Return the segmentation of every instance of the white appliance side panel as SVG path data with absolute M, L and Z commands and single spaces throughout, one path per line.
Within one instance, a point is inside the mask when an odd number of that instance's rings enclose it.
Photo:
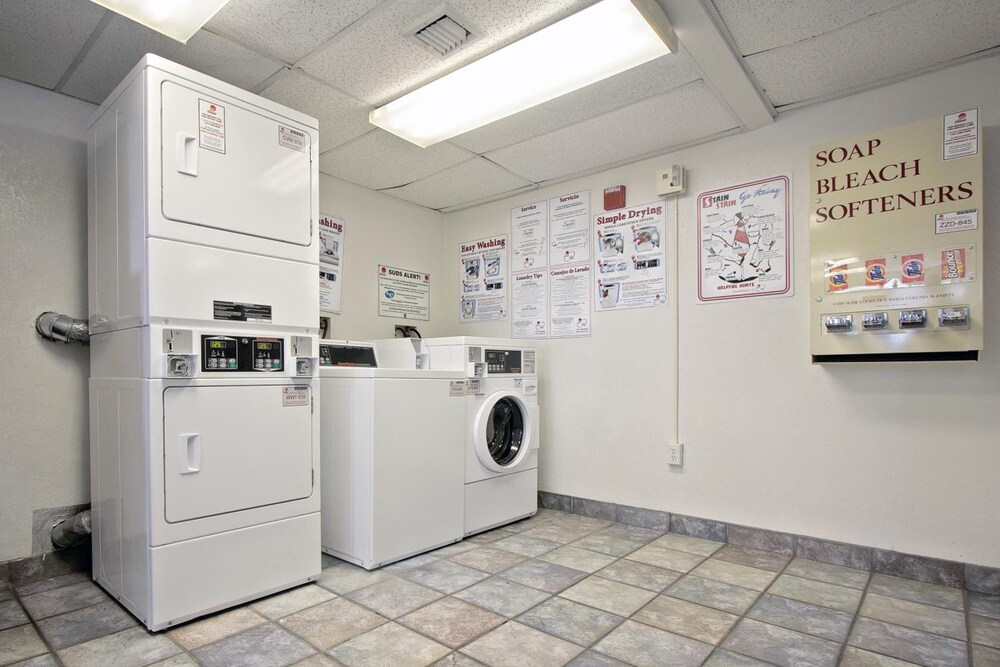
M 142 360 L 146 357 L 142 347 L 148 344 L 147 328 L 136 327 L 91 335 L 89 339 L 91 379 L 129 378 L 134 379 L 143 377 Z
M 321 570 L 320 531 L 318 512 L 280 521 L 253 526 L 165 546 L 148 549 L 151 565 L 153 602 L 150 615 L 142 619 L 150 629 L 156 631 L 189 619 L 229 607 L 304 583 L 318 576 Z
M 95 332 L 138 325 L 143 313 L 145 280 L 144 217 L 145 206 L 144 179 L 144 99 L 141 79 L 131 84 L 89 130 L 88 159 L 89 221 L 88 226 L 89 282 L 89 313 L 91 330 Z
M 214 320 L 214 300 L 271 306 L 273 327 L 315 329 L 319 320 L 319 285 L 315 265 L 160 239 L 149 239 L 150 320 L 159 322 L 166 319 L 210 322 Z M 237 322 L 219 322 L 223 324 L 242 324 Z M 262 324 L 254 323 L 254 327 L 260 328 Z
M 187 81 L 167 79 L 151 85 L 160 85 L 162 219 L 151 220 L 150 235 L 200 242 L 199 228 L 208 228 L 227 233 L 231 236 L 243 235 L 304 247 L 312 246 L 314 221 L 311 204 L 315 185 L 311 176 L 312 134 L 309 129 L 286 119 L 279 119 L 244 102 L 225 97 L 212 90 Z
M 311 400 L 303 404 L 286 405 L 283 389 L 288 385 L 235 385 L 170 387 L 163 391 L 163 449 L 166 522 L 180 522 L 307 498 L 313 493 L 313 444 Z
M 470 535 L 532 515 L 537 511 L 537 467 L 526 471 L 487 479 L 465 485 L 465 510 L 464 529 L 465 535 Z
M 372 563 L 372 452 L 373 387 L 371 379 L 324 378 L 320 380 L 321 394 L 321 436 L 322 545 L 324 550 L 345 556 L 368 568 Z
M 398 379 L 375 379 L 373 484 L 374 562 L 384 563 L 446 543 L 462 538 L 464 465 L 462 428 L 465 410 L 465 398 L 449 396 L 450 380 Z
M 95 579 L 137 614 L 145 613 L 149 604 L 148 552 L 149 535 L 148 466 L 145 448 L 140 446 L 145 428 L 145 409 L 148 399 L 146 383 L 141 380 L 90 380 L 91 421 L 91 475 L 93 530 L 92 547 Z

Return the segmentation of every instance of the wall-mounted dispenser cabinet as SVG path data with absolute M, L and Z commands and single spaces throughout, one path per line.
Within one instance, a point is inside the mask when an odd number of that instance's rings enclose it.
M 971 109 L 813 147 L 810 152 L 811 348 L 814 362 L 976 359 L 983 342 L 982 248 L 984 219 L 982 151 L 978 109 Z

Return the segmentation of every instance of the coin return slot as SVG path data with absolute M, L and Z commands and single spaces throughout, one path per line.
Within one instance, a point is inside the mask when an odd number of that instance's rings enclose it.
M 950 307 L 948 308 L 940 308 L 938 316 L 939 326 L 955 328 L 968 326 L 969 322 L 969 311 L 968 307 Z
M 843 333 L 850 332 L 853 328 L 853 315 L 835 315 L 833 316 L 827 316 L 823 322 L 828 333 Z
M 864 313 L 862 316 L 863 320 L 862 323 L 863 329 L 867 331 L 874 330 L 883 330 L 888 328 L 889 318 L 887 312 L 880 312 L 876 313 Z
M 913 310 L 901 311 L 899 314 L 899 329 L 905 329 L 924 328 L 927 324 L 927 310 L 919 309 L 921 310 Z

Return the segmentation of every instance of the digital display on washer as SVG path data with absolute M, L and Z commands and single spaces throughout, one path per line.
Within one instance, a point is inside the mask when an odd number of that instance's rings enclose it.
M 488 373 L 493 374 L 518 374 L 522 372 L 521 350 L 507 350 L 485 349 L 485 359 L 487 366 Z
M 248 337 L 238 337 L 215 335 L 202 335 L 202 353 L 201 371 L 206 372 L 266 372 L 283 370 L 283 340 L 276 338 Z
M 320 345 L 320 367 L 377 367 L 374 347 L 351 345 L 328 345 Z

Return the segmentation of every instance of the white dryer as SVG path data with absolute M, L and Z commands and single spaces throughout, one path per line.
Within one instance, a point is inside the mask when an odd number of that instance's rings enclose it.
M 465 466 L 464 501 L 465 509 L 464 534 L 470 535 L 532 515 L 537 511 L 537 467 L 539 440 L 538 382 L 535 349 L 528 343 L 506 339 L 470 337 L 425 339 L 432 370 L 447 368 L 462 371 L 466 378 L 466 400 L 463 422 L 463 438 Z
M 322 506 L 322 551 L 369 569 L 463 539 L 463 493 L 464 463 L 461 439 L 461 423 L 465 406 L 465 381 L 462 372 L 380 367 L 374 343 L 322 340 L 320 344 L 319 371 L 321 388 Z

